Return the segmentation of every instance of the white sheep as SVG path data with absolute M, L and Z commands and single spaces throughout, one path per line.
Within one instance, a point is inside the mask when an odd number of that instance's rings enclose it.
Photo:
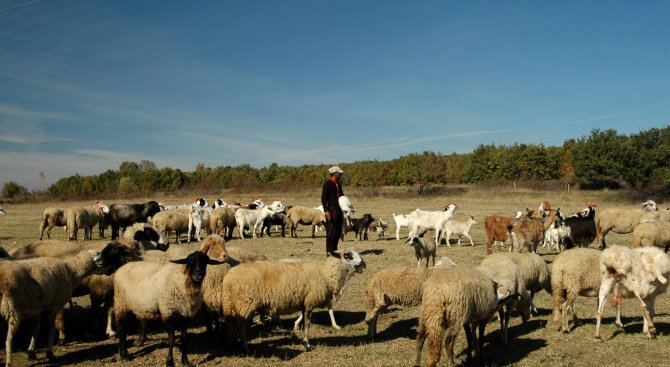
M 102 253 L 86 250 L 81 252 L 74 256 L 63 259 L 44 257 L 22 260 L 4 261 L 0 262 L 0 296 L 0 314 L 8 322 L 8 328 L 6 342 L 6 366 L 12 366 L 12 350 L 13 338 L 22 320 L 36 317 L 31 341 L 28 351 L 30 359 L 35 359 L 34 351 L 39 327 L 40 315 L 46 312 L 49 325 L 49 335 L 47 349 L 47 358 L 52 361 L 56 313 L 61 310 L 70 298 L 73 291 L 82 279 L 96 271 L 107 272 L 106 266 L 111 265 L 117 266 L 115 254 L 106 248 Z
M 636 226 L 633 232 L 634 240 L 634 247 L 651 246 L 662 248 L 667 252 L 670 246 L 670 223 L 663 221 L 657 221 L 655 222 L 648 222 L 642 223 Z
M 315 308 L 331 306 L 333 301 L 342 290 L 348 279 L 355 273 L 361 273 L 365 267 L 365 263 L 355 249 L 351 248 L 341 253 L 341 258 L 331 257 L 323 261 L 278 262 L 262 261 L 251 263 L 244 263 L 230 269 L 222 284 L 224 321 L 236 330 L 240 338 L 243 350 L 249 352 L 246 337 L 247 322 L 255 311 L 264 311 L 271 315 L 279 315 L 303 312 L 305 334 L 303 340 L 307 349 L 311 348 L 308 338 L 308 334 L 311 314 Z
M 624 209 L 614 208 L 604 209 L 599 212 L 595 219 L 596 229 L 596 241 L 599 245 L 601 249 L 606 247 L 605 237 L 609 231 L 620 234 L 631 233 L 638 224 L 640 224 L 646 213 L 658 211 L 658 206 L 654 201 L 649 200 L 641 204 L 643 209 Z
M 366 286 L 364 300 L 366 311 L 365 321 L 368 326 L 368 337 L 372 339 L 376 336 L 376 330 L 378 317 L 381 312 L 392 305 L 399 305 L 408 307 L 421 305 L 422 290 L 423 282 L 431 275 L 434 268 L 421 269 L 402 267 L 392 267 L 383 269 L 374 274 Z M 452 260 L 447 257 L 443 257 L 436 264 L 435 268 L 442 267 L 448 267 L 457 265 Z
M 270 216 L 276 213 L 282 212 L 285 210 L 283 204 L 279 201 L 274 201 L 272 204 L 254 209 L 239 208 L 235 213 L 235 218 L 239 231 L 239 238 L 244 240 L 244 231 L 245 227 L 249 227 L 252 231 L 253 238 L 256 238 L 257 228 L 262 227 L 263 221 Z
M 615 303 L 619 297 L 632 293 L 640 302 L 644 318 L 643 331 L 649 338 L 654 338 L 656 333 L 653 321 L 655 313 L 654 306 L 656 297 L 667 290 L 668 282 L 667 278 L 670 274 L 670 258 L 661 249 L 654 247 L 647 247 L 631 249 L 627 247 L 613 245 L 601 253 L 599 263 L 601 282 L 598 297 L 598 308 L 596 314 L 596 328 L 595 337 L 600 340 L 600 328 L 606 296 L 615 288 Z
M 461 237 L 466 236 L 470 241 L 472 246 L 474 247 L 474 244 L 469 234 L 469 231 L 474 224 L 478 224 L 473 215 L 471 215 L 466 222 L 459 221 L 452 219 L 448 220 L 443 224 L 442 228 L 442 232 L 445 233 L 446 241 L 448 247 L 451 247 L 449 241 L 452 234 L 458 235 L 458 245 L 461 246 Z
M 421 353 L 424 342 L 428 339 L 428 349 L 427 366 L 432 367 L 436 366 L 440 359 L 443 343 L 447 356 L 447 366 L 454 366 L 454 356 L 453 347 L 456 338 L 461 329 L 465 327 L 469 345 L 474 344 L 475 355 L 480 359 L 481 353 L 477 338 L 472 335 L 472 327 L 479 327 L 481 336 L 486 324 L 496 310 L 500 301 L 509 297 L 513 294 L 514 290 L 501 287 L 497 288 L 493 280 L 477 270 L 459 266 L 454 267 L 434 269 L 432 275 L 425 281 L 423 286 L 422 305 L 417 336 L 415 366 L 421 366 Z M 468 358 L 470 351 L 470 346 L 468 350 Z
M 141 323 L 151 320 L 161 319 L 168 329 L 168 354 L 166 366 L 174 366 L 174 361 L 172 352 L 174 343 L 174 333 L 175 327 L 179 327 L 181 334 L 181 361 L 183 365 L 190 366 L 187 350 L 187 321 L 199 311 L 202 301 L 201 285 L 206 273 L 207 265 L 221 264 L 199 251 L 195 251 L 185 258 L 171 261 L 168 265 L 143 261 L 129 263 L 119 269 L 114 276 L 114 314 L 116 319 L 119 344 L 120 358 L 126 361 L 130 360 L 126 343 L 126 319 L 129 314 L 135 315 Z
M 67 220 L 64 213 L 65 209 L 49 207 L 44 209 L 43 215 L 40 224 L 40 240 L 43 240 L 44 229 L 47 228 L 47 238 L 50 239 L 50 232 L 54 226 L 64 227 L 66 236 L 67 236 Z
M 401 227 L 409 227 L 409 220 L 408 215 L 404 214 L 401 214 L 397 215 L 393 212 L 392 215 L 396 224 L 396 240 L 400 241 L 400 237 L 399 232 Z
M 426 268 L 428 268 L 429 259 L 432 257 L 432 265 L 435 266 L 436 249 L 436 245 L 432 239 L 422 240 L 421 238 L 412 236 L 407 243 L 414 248 L 415 254 L 417 261 L 417 267 L 420 268 L 421 266 L 421 261 L 424 257 L 426 260 Z

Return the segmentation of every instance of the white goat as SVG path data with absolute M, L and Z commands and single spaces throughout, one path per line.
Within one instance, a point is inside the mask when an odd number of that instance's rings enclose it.
M 409 220 L 408 215 L 404 214 L 401 214 L 397 215 L 393 212 L 393 217 L 396 224 L 396 240 L 400 240 L 399 232 L 401 227 L 409 227 Z
M 461 246 L 461 237 L 466 236 L 470 241 L 472 246 L 474 247 L 474 244 L 469 234 L 469 231 L 473 224 L 477 224 L 477 222 L 472 214 L 466 222 L 459 221 L 451 219 L 444 222 L 442 229 L 443 233 L 446 233 L 446 242 L 449 248 L 451 247 L 449 241 L 452 234 L 458 235 L 458 245 Z
M 239 208 L 235 213 L 235 217 L 237 225 L 239 228 L 239 233 L 240 239 L 244 239 L 244 229 L 247 225 L 251 229 L 253 238 L 257 238 L 256 229 L 262 226 L 264 220 L 270 216 L 277 213 L 284 212 L 285 209 L 283 205 L 280 201 L 275 201 L 267 207 L 264 206 L 260 208 L 252 209 Z
M 457 207 L 454 203 L 449 202 L 443 211 L 425 211 L 418 209 L 408 215 L 408 218 L 410 222 L 410 232 L 409 237 L 418 236 L 422 229 L 435 229 L 435 243 L 439 245 L 441 237 L 441 232 L 444 222 L 452 218 Z

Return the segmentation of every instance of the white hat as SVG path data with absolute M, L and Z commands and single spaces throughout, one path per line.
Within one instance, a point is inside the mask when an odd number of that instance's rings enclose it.
M 332 174 L 336 172 L 343 173 L 344 171 L 338 166 L 333 166 L 328 169 L 329 173 Z

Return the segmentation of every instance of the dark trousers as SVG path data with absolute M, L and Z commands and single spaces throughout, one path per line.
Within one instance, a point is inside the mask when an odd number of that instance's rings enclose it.
M 342 232 L 343 220 L 343 214 L 341 210 L 337 209 L 330 211 L 331 216 L 331 220 L 326 222 L 326 250 L 328 254 L 337 250 L 338 243 L 341 237 Z

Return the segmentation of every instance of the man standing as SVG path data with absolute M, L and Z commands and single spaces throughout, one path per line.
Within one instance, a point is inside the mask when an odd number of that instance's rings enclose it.
M 341 236 L 343 223 L 343 213 L 339 204 L 339 197 L 344 195 L 339 180 L 344 171 L 338 166 L 334 166 L 329 168 L 330 177 L 323 185 L 321 200 L 326 218 L 326 251 L 328 256 L 340 257 L 339 253 L 336 252 L 339 240 Z

